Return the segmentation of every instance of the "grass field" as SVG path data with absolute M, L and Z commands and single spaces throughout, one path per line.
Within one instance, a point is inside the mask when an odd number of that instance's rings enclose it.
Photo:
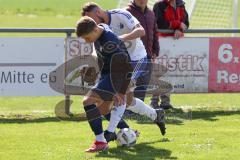
M 110 144 L 111 148 L 108 153 L 86 154 L 83 151 L 93 142 L 93 136 L 87 123 L 83 118 L 76 116 L 66 120 L 57 119 L 54 113 L 55 105 L 65 97 L 0 97 L 0 160 L 58 160 L 91 160 L 100 159 L 111 160 L 115 159 L 124 160 L 147 160 L 170 159 L 192 160 L 219 159 L 239 159 L 240 155 L 240 125 L 240 103 L 239 94 L 187 94 L 185 95 L 172 95 L 172 103 L 176 109 L 167 113 L 167 133 L 165 137 L 162 137 L 157 127 L 144 117 L 129 119 L 127 121 L 132 128 L 139 130 L 141 134 L 135 146 L 131 148 L 117 148 L 115 143 Z M 73 28 L 77 19 L 79 18 L 81 5 L 88 0 L 0 0 L 0 27 L 17 27 L 30 28 L 39 27 L 48 28 L 46 27 L 57 28 L 68 27 Z M 82 101 L 82 97 L 74 96 L 71 110 L 75 114 L 83 113 Z M 117 4 L 117 0 L 94 0 L 107 9 L 114 8 Z M 8 33 L 0 33 L 0 36 L 8 36 L 14 35 Z M 13 34 L 16 36 L 25 36 L 28 34 Z M 52 34 L 50 36 L 64 36 L 66 35 Z M 46 34 L 37 34 L 40 36 L 49 36 Z M 105 127 L 108 123 L 104 121 Z
M 165 159 L 237 159 L 240 155 L 239 151 L 240 113 L 240 105 L 239 94 L 202 94 L 198 95 L 172 95 L 172 102 L 176 109 L 167 114 L 167 135 L 164 137 L 161 136 L 157 127 L 144 117 L 134 118 L 128 122 L 132 128 L 138 129 L 141 133 L 136 146 L 131 148 L 117 148 L 115 143 L 110 144 L 111 148 L 108 153 L 89 154 L 85 154 L 83 150 L 89 146 L 93 139 L 88 123 L 76 117 L 65 121 L 56 118 L 54 114 L 54 107 L 56 103 L 63 99 L 63 97 L 10 98 L 0 98 L 1 103 L 0 106 L 0 159 L 6 159 L 10 160 L 21 159 L 31 160 L 32 159 L 67 159 L 71 160 L 80 159 L 120 159 L 124 160 L 137 159 L 142 160 Z M 83 112 L 81 102 L 82 98 L 74 96 L 73 99 L 72 111 L 76 114 Z
M 68 27 L 72 28 L 75 24 L 76 20 L 80 17 L 81 9 L 82 5 L 89 1 L 85 0 L 60 0 L 62 1 L 56 0 L 0 0 L 0 20 L 1 18 L 0 26 L 3 27 L 50 27 L 55 28 Z M 110 1 L 103 0 L 104 2 L 103 4 L 101 0 L 95 0 L 95 2 L 100 3 L 104 9 L 110 9 L 117 5 L 117 1 L 114 0 Z
M 77 20 L 80 18 L 81 8 L 84 3 L 88 2 L 88 0 L 29 0 L 0 0 L 0 27 L 3 28 L 74 28 Z M 113 0 L 109 1 L 105 0 L 92 0 L 100 5 L 105 9 L 111 9 L 117 6 L 117 0 Z M 33 34 L 4 33 L 0 33 L 0 36 L 23 36 L 21 35 L 30 36 L 65 36 L 65 34 Z

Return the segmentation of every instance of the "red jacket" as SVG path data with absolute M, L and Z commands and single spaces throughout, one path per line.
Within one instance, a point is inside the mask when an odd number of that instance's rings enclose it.
M 143 27 L 145 31 L 145 36 L 141 37 L 141 39 L 144 45 L 148 55 L 148 58 L 152 58 L 152 57 L 154 53 L 157 57 L 159 53 L 159 45 L 157 33 L 157 26 L 155 17 L 154 12 L 147 8 L 146 8 L 144 12 L 142 12 L 140 8 L 137 6 L 136 6 L 134 2 L 131 2 L 127 8 L 127 9 L 133 16 L 137 18 L 140 23 Z
M 171 29 L 175 30 L 177 29 L 181 30 L 180 27 L 181 22 L 183 22 L 187 27 L 187 28 L 189 27 L 189 23 L 188 14 L 185 8 L 185 3 L 181 0 L 176 0 L 176 9 L 170 5 L 169 1 L 167 0 L 164 0 L 156 2 L 153 8 L 157 21 L 158 29 Z M 160 36 L 172 36 L 175 34 L 169 34 L 159 33 Z

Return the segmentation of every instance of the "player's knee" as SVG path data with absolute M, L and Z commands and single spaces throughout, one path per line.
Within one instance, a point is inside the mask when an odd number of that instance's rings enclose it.
M 127 107 L 131 105 L 131 102 L 128 98 L 126 102 Z
M 135 106 L 136 104 L 136 99 L 137 98 L 133 97 L 128 101 L 127 107 L 131 106 Z
M 126 103 L 127 107 L 131 106 L 133 102 L 133 97 L 129 97 L 129 99 L 128 97 Z
M 109 112 L 110 114 L 110 110 L 106 107 L 104 108 L 99 109 L 99 110 L 101 114 L 102 116 L 103 114 L 103 116 L 108 114 Z
M 93 104 L 91 98 L 87 97 L 84 97 L 83 100 L 83 105 L 86 106 Z
M 111 112 L 112 106 L 113 106 L 113 102 L 111 101 L 105 101 L 103 102 L 97 104 L 97 105 L 101 114 L 101 115 L 105 115 Z
M 126 103 L 128 108 L 129 105 L 130 106 L 131 106 L 133 99 L 133 94 L 131 93 L 132 94 L 127 94 Z

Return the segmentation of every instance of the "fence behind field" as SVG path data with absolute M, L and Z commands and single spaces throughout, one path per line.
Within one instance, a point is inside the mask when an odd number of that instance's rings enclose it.
M 240 92 L 240 75 L 239 71 L 240 65 L 239 59 L 240 47 L 239 49 L 240 39 L 231 37 L 232 34 L 240 34 L 240 29 L 189 29 L 184 32 L 194 36 L 183 38 L 177 41 L 170 38 L 161 38 L 160 43 L 161 47 L 160 56 L 158 57 L 159 63 L 164 63 L 170 67 L 169 74 L 165 74 L 165 79 L 173 84 L 174 88 L 173 92 L 178 93 L 191 93 Z M 7 33 L 11 34 L 18 33 L 56 33 L 65 34 L 67 38 L 20 38 L 22 37 L 14 38 L 0 37 L 0 48 L 1 56 L 0 63 L 1 73 L 0 78 L 1 82 L 0 91 L 1 96 L 22 96 L 40 95 L 44 96 L 51 95 L 65 95 L 66 99 L 66 106 L 70 106 L 70 94 L 60 94 L 56 92 L 50 91 L 47 81 L 49 72 L 66 62 L 68 54 L 73 50 L 79 54 L 86 49 L 89 51 L 89 45 L 84 46 L 82 42 L 78 43 L 75 38 L 70 36 L 76 31 L 71 28 L 62 29 L 48 28 L 0 28 L 0 33 Z M 195 38 L 204 34 L 229 34 L 229 37 L 219 38 L 210 37 L 200 38 Z M 170 33 L 174 31 L 168 30 L 159 30 L 159 32 Z

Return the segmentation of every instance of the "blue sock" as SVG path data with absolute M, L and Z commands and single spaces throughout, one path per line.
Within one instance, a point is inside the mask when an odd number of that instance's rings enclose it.
M 105 120 L 106 118 L 109 122 L 110 121 L 111 113 L 112 112 L 109 113 L 105 115 L 104 114 Z
M 117 127 L 117 128 L 121 129 L 125 128 L 129 128 L 128 124 L 122 119 L 121 119 L 118 124 Z M 110 121 L 111 113 L 109 113 L 103 116 L 105 117 L 108 121 Z
M 102 120 L 102 118 L 100 112 L 96 106 L 95 104 L 91 104 L 93 105 L 84 106 L 84 109 L 86 113 L 86 116 L 88 120 L 90 126 L 95 135 L 99 135 L 99 134 L 103 133 Z

